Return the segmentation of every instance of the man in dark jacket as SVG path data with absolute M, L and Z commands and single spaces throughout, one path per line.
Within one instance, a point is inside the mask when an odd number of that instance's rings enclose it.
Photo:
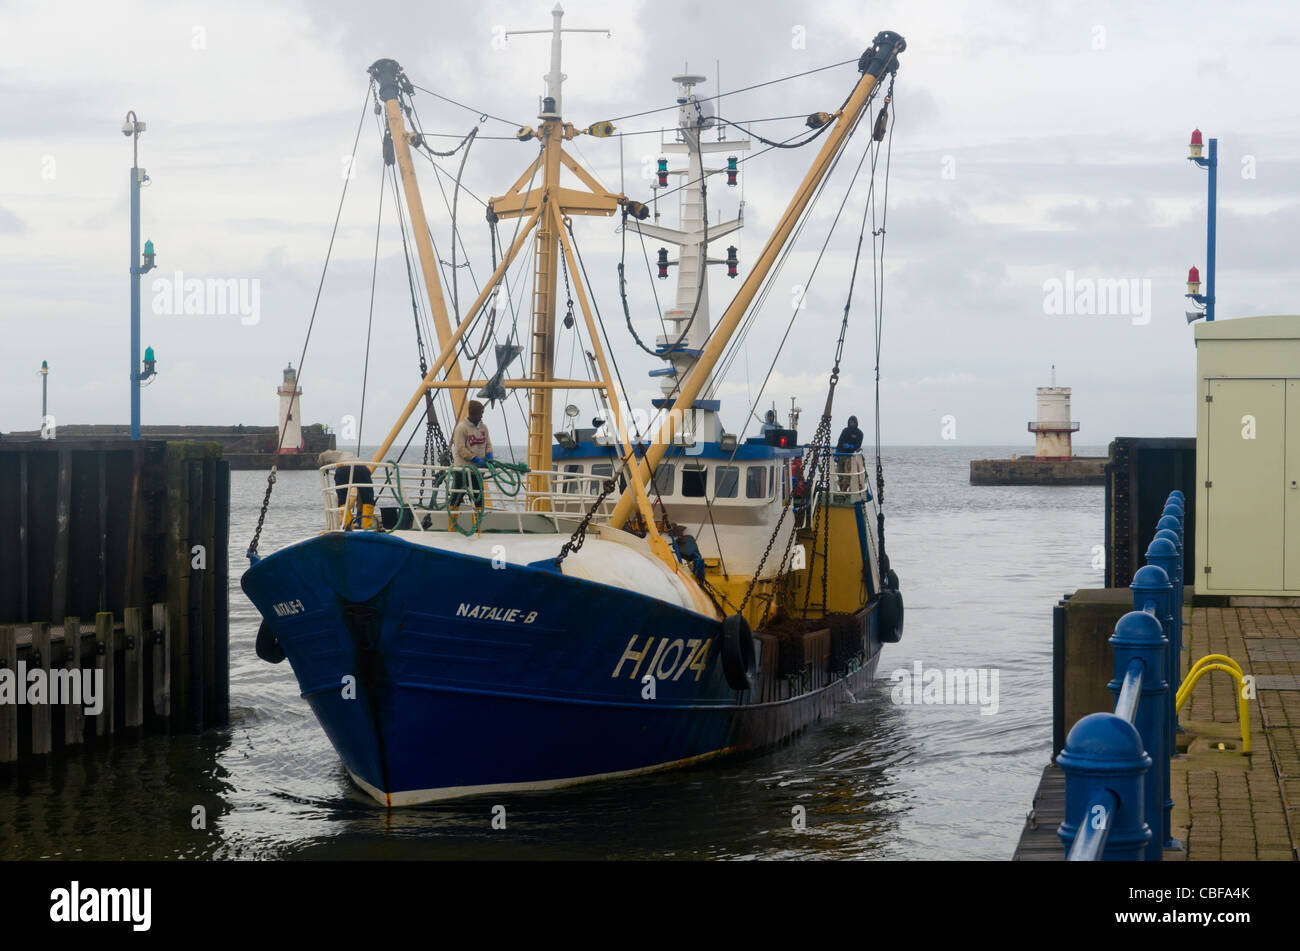
M 846 427 L 842 430 L 837 443 L 836 452 L 842 455 L 851 454 L 860 450 L 864 436 L 858 425 L 857 416 L 850 416 Z
M 848 424 L 839 435 L 835 450 L 838 476 L 838 491 L 842 493 L 850 491 L 851 473 L 853 469 L 853 457 L 860 451 L 863 440 L 863 434 L 858 425 L 857 416 L 849 416 Z
M 692 571 L 698 581 L 703 583 L 705 577 L 706 565 L 693 536 L 685 533 L 685 528 L 681 525 L 675 525 L 672 530 L 672 544 L 680 559 L 691 566 Z

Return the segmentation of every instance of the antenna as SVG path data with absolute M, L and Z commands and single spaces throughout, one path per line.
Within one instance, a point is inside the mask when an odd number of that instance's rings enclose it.
M 720 59 L 715 60 L 715 73 L 717 85 L 717 93 L 714 98 L 714 115 L 720 114 L 721 83 L 720 78 Z M 725 140 L 725 133 L 726 123 L 720 122 L 716 124 L 718 128 L 717 137 L 717 141 L 721 142 Z
M 506 31 L 505 37 L 522 35 L 541 34 L 550 34 L 552 38 L 551 49 L 551 69 L 546 77 L 547 87 L 547 95 L 541 99 L 538 118 L 559 118 L 562 110 L 561 86 L 567 76 L 561 72 L 561 33 L 604 33 L 607 38 L 612 36 L 611 29 L 592 29 L 562 28 L 561 23 L 564 12 L 562 7 L 558 2 L 552 11 L 553 25 L 549 30 L 528 30 Z
M 1055 366 L 1053 363 L 1051 366 L 1051 386 L 1054 387 L 1056 386 L 1055 371 Z

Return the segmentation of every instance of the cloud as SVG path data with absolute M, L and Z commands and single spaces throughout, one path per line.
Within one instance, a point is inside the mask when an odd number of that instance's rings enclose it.
M 603 182 L 642 201 L 655 197 L 642 167 L 660 156 L 661 130 L 674 122 L 674 75 L 688 68 L 709 77 L 701 92 L 728 91 L 718 110 L 751 130 L 727 129 L 727 140 L 793 137 L 811 112 L 836 109 L 857 78 L 856 59 L 878 30 L 894 29 L 909 39 L 897 77 L 887 221 L 868 210 L 835 410 L 870 415 L 876 362 L 873 300 L 883 294 L 879 389 L 886 432 L 935 443 L 943 414 L 959 416 L 962 442 L 1019 443 L 1053 363 L 1096 443 L 1116 433 L 1186 434 L 1194 425 L 1194 348 L 1183 318 L 1182 280 L 1190 264 L 1204 267 L 1205 176 L 1184 159 L 1193 126 L 1220 138 L 1218 287 L 1220 316 L 1294 312 L 1289 251 L 1300 210 L 1300 128 L 1289 105 L 1293 58 L 1284 37 L 1295 34 L 1288 10 L 1251 4 L 1248 15 L 1202 0 L 1171 18 L 1165 8 L 1116 3 L 873 4 L 758 0 L 737 17 L 735 5 L 695 2 L 609 4 L 568 0 L 564 25 L 613 31 L 564 36 L 564 112 L 578 127 L 611 118 L 623 137 L 573 139 L 566 147 Z M 395 418 L 419 378 L 411 297 L 365 69 L 380 56 L 397 58 L 421 87 L 414 100 L 423 126 L 445 150 L 478 127 L 461 183 L 457 225 L 471 265 L 456 272 L 463 301 L 488 274 L 491 253 L 481 200 L 502 193 L 536 155 L 536 145 L 515 140 L 516 125 L 534 125 L 550 52 L 541 34 L 493 42 L 505 30 L 547 28 L 550 5 L 508 0 L 473 5 L 403 4 L 383 19 L 351 1 L 195 3 L 164 8 L 141 1 L 122 6 L 9 4 L 0 45 L 0 181 L 6 183 L 0 210 L 0 312 L 12 366 L 52 364 L 51 397 L 61 421 L 118 423 L 126 418 L 127 190 L 130 144 L 118 129 L 128 107 L 148 122 L 139 157 L 153 182 L 142 192 L 142 236 L 156 241 L 159 273 L 260 281 L 261 322 L 153 316 L 144 300 L 143 341 L 158 351 L 160 376 L 145 393 L 145 421 L 274 423 L 280 369 L 300 356 L 309 321 L 316 316 L 303 373 L 305 417 L 331 422 L 358 412 L 375 277 L 367 430 Z M 739 430 L 752 402 L 819 413 L 834 353 L 867 193 L 867 178 L 847 188 L 866 136 L 856 135 L 717 386 L 727 430 Z M 710 187 L 710 219 L 731 217 L 744 199 L 746 228 L 732 237 L 747 276 L 818 148 L 770 150 L 754 139 L 736 188 Z M 624 241 L 616 219 L 575 217 L 574 230 L 629 401 L 643 406 L 659 394 L 656 358 L 635 348 L 625 328 L 615 273 Z M 1152 324 L 1044 314 L 1043 281 L 1066 274 L 1151 280 Z M 628 295 L 633 324 L 647 341 L 662 332 L 658 311 L 673 305 L 673 283 L 648 276 L 639 240 L 628 239 Z M 419 165 L 424 203 L 440 260 L 450 260 L 450 198 L 461 155 Z M 39 414 L 39 389 L 17 372 L 0 378 L 0 430 L 31 427 Z M 527 336 L 531 248 L 509 274 L 516 313 L 504 305 L 498 328 Z M 582 325 L 557 338 L 557 370 L 581 375 L 589 341 Z M 360 137 L 319 306 L 315 298 L 360 120 Z M 716 323 L 741 285 L 711 270 L 711 320 Z M 792 309 L 842 199 L 845 210 L 797 315 Z M 1188 57 L 1210 34 L 1222 66 L 1202 73 Z M 884 230 L 884 271 L 872 276 L 872 231 Z M 659 201 L 662 224 L 676 223 L 676 199 Z M 509 420 L 517 435 L 524 423 L 512 399 Z M 595 414 L 590 392 L 569 397 Z M 384 200 L 377 270 L 374 242 Z
M 18 216 L 4 208 L 0 206 L 0 233 L 17 234 L 24 234 L 27 230 L 27 226 Z

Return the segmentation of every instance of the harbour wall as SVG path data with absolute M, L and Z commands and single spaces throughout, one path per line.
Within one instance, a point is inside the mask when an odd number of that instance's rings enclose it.
M 11 670 L 101 670 L 108 702 L 96 716 L 78 713 L 74 705 L 0 703 L 0 763 L 38 756 L 128 729 L 155 728 L 173 732 L 197 732 L 229 722 L 228 561 L 230 470 L 217 443 L 77 438 L 63 433 L 56 439 L 0 440 L 0 577 L 0 665 Z
M 317 469 L 316 459 L 320 452 L 336 448 L 336 435 L 319 423 L 302 427 L 304 447 L 295 453 L 282 452 L 276 460 L 275 453 L 279 430 L 273 426 L 244 426 L 145 425 L 140 428 L 143 439 L 157 439 L 175 442 L 195 441 L 219 443 L 222 449 L 222 457 L 233 470 L 263 470 L 271 468 L 273 459 L 280 470 Z M 125 424 L 91 425 L 59 425 L 56 431 L 56 438 L 105 439 L 112 440 L 129 438 L 129 429 Z M 38 431 L 5 433 L 0 440 L 31 440 L 41 437 Z
M 1012 459 L 996 459 L 972 460 L 970 464 L 970 485 L 1035 485 L 1058 486 L 1104 485 L 1107 457 L 1077 457 L 1068 460 L 1050 461 L 1039 461 L 1031 456 Z

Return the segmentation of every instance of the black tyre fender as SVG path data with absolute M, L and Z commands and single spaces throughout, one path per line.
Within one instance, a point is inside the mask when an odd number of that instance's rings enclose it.
M 904 618 L 904 606 L 902 594 L 897 588 L 887 588 L 881 591 L 877 611 L 877 628 L 879 640 L 884 643 L 897 643 L 902 639 Z
M 720 635 L 723 671 L 729 686 L 736 690 L 747 690 L 752 688 L 755 644 L 752 632 L 746 619 L 740 615 L 731 615 L 724 618 Z
M 267 622 L 263 620 L 260 625 L 256 637 L 255 648 L 257 656 L 264 661 L 274 664 L 282 662 L 286 656 L 270 629 Z

